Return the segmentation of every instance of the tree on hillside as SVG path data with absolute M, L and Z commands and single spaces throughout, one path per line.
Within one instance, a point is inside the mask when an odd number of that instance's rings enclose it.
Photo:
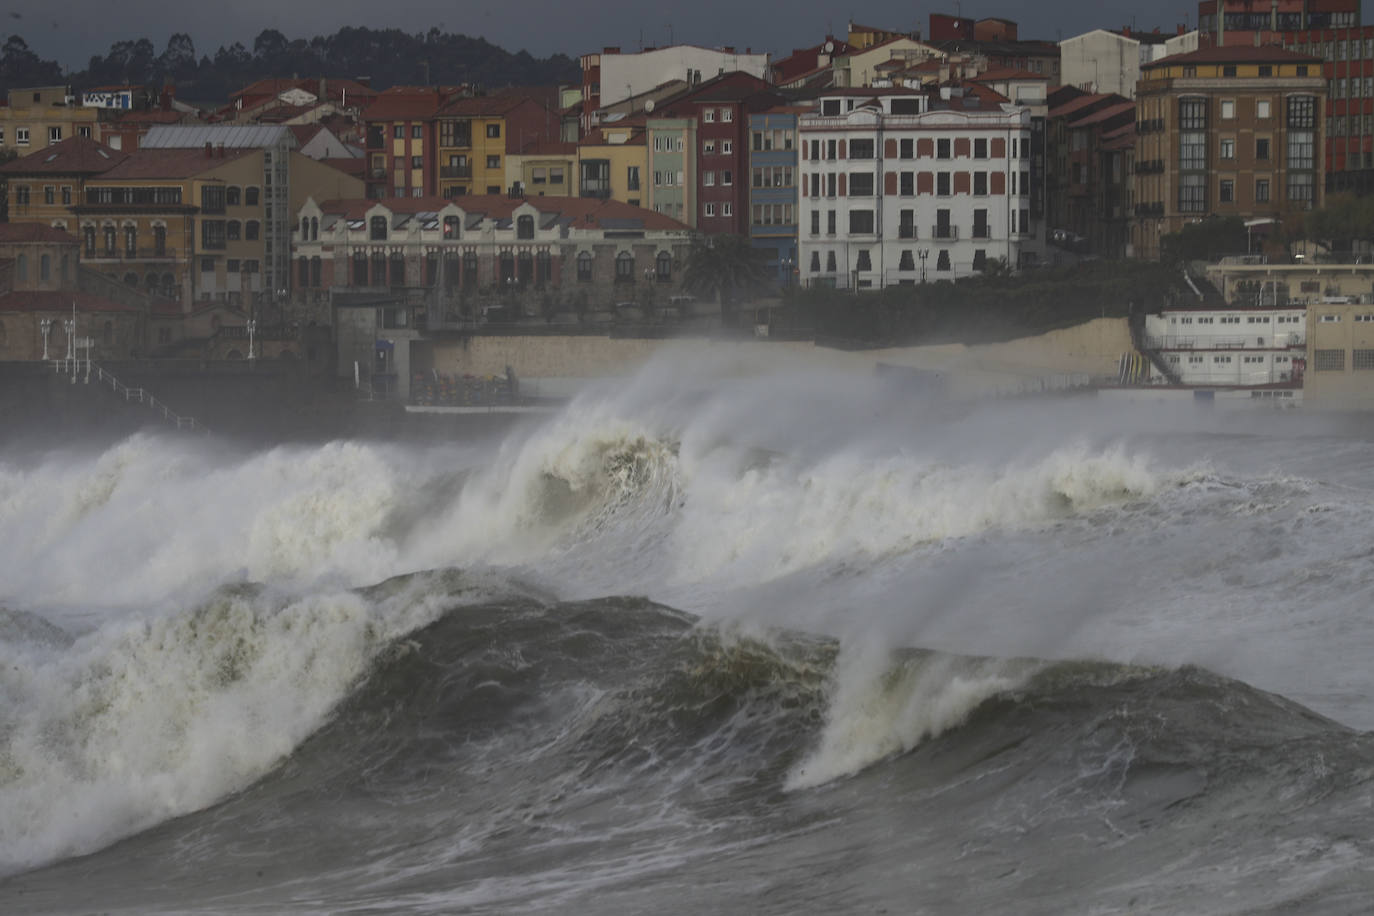
M 761 291 L 767 284 L 767 275 L 760 257 L 760 251 L 750 246 L 746 238 L 738 235 L 714 235 L 698 234 L 693 237 L 683 272 L 683 286 L 695 295 L 714 299 L 720 307 L 723 322 L 733 325 L 735 297 Z

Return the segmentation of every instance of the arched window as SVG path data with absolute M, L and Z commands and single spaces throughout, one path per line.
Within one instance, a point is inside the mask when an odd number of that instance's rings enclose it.
M 40 281 L 45 283 L 51 281 L 51 256 L 43 253 L 40 257 Z
M 300 234 L 301 241 L 306 241 L 310 240 L 309 230 L 310 226 L 308 217 L 301 217 Z
M 534 237 L 534 218 L 530 215 L 520 215 L 517 220 L 517 238 L 523 240 L 532 240 Z
M 515 278 L 515 262 L 511 251 L 509 249 L 501 251 L 499 258 L 499 276 L 500 280 L 503 285 L 513 282 Z
M 667 251 L 660 251 L 656 258 L 656 273 L 658 281 L 662 283 L 666 283 L 671 282 L 672 270 L 672 255 Z
M 165 256 L 166 252 L 166 229 L 165 225 L 158 225 L 153 227 L 154 237 L 154 255 L 160 257 Z
M 369 239 L 375 241 L 383 241 L 387 239 L 387 220 L 385 216 L 373 216 L 370 221 L 370 232 Z
M 446 240 L 458 240 L 460 237 L 460 218 L 456 216 L 446 216 L 443 221 L 443 238 Z
M 630 252 L 622 251 L 617 256 L 615 262 L 615 283 L 634 283 L 634 257 Z
M 125 250 L 126 257 L 133 258 L 137 256 L 137 230 L 135 226 L 124 226 Z
M 238 220 L 229 220 L 226 224 L 226 238 L 231 241 L 236 241 L 240 239 L 241 225 Z
M 592 267 L 593 259 L 590 252 L 584 251 L 578 254 L 576 259 L 577 267 L 577 279 L 581 282 L 590 282 L 593 277 L 593 272 Z
M 461 257 L 457 252 L 445 251 L 443 258 L 443 288 L 450 291 L 459 286 L 462 275 L 461 264 Z
M 84 250 L 84 254 L 88 257 L 94 257 L 96 250 L 96 228 L 92 225 L 86 225 L 82 227 Z
M 535 279 L 536 285 L 542 288 L 550 282 L 551 278 L 551 258 L 548 250 L 540 250 L 535 257 Z
M 227 206 L 239 206 L 241 190 L 238 186 L 228 186 L 225 191 L 225 201 Z
M 310 217 L 310 238 L 313 240 L 318 240 L 319 222 L 317 217 Z
M 104 226 L 104 245 L 106 257 L 112 258 L 116 256 L 116 232 L 115 228 L 112 224 Z
M 259 237 L 259 222 L 255 220 L 250 220 L 245 222 L 244 227 L 244 236 L 245 240 L 257 240 Z

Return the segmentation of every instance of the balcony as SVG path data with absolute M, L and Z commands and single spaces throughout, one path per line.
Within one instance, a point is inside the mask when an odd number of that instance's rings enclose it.
M 440 179 L 472 179 L 472 167 L 469 163 L 468 165 L 451 165 L 441 166 L 440 171 Z
M 932 239 L 945 240 L 957 240 L 959 237 L 958 226 L 937 224 L 932 227 Z
M 901 224 L 898 228 L 898 239 L 917 239 L 916 227 L 911 224 Z
M 132 250 L 122 248 L 115 251 L 100 249 L 93 250 L 87 249 L 83 251 L 81 258 L 83 262 L 108 261 L 174 261 L 179 259 L 177 249 L 170 247 L 151 247 L 142 247 Z

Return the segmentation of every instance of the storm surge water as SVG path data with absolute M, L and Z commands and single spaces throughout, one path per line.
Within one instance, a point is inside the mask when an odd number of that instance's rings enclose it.
M 356 441 L 267 449 L 155 434 L 44 454 L 0 452 L 0 907 L 7 913 L 308 912 L 1149 912 L 1361 911 L 1374 894 L 1368 838 L 1374 825 L 1374 694 L 1369 436 L 1314 415 L 1104 407 L 1089 397 L 960 404 L 924 399 L 880 378 L 798 366 L 690 362 L 667 352 L 634 377 L 604 384 L 541 422 L 516 425 L 500 440 L 418 445 Z

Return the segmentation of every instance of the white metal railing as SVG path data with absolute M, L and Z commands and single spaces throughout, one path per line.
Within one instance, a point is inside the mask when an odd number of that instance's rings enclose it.
M 108 384 L 114 393 L 123 397 L 127 403 L 145 404 L 160 414 L 165 421 L 174 424 L 176 428 L 204 432 L 209 431 L 193 417 L 179 415 L 143 388 L 135 388 L 124 385 L 111 373 L 96 365 L 88 358 L 84 359 L 72 357 L 52 361 L 53 369 L 60 374 L 70 374 L 73 385 L 84 374 L 84 383 L 90 384 L 93 373 L 98 384 Z

